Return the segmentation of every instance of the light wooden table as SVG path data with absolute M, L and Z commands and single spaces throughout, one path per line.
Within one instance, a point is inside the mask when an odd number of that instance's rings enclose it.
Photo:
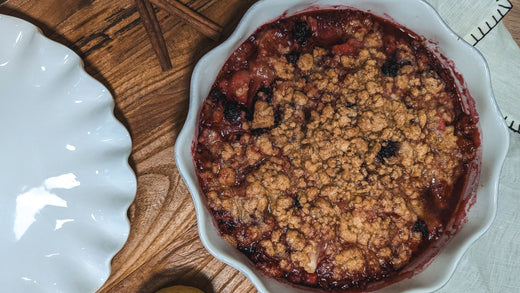
M 25 19 L 40 27 L 45 35 L 71 48 L 84 59 L 87 71 L 106 86 L 113 94 L 117 107 L 116 115 L 130 131 L 133 142 L 133 151 L 130 160 L 138 179 L 137 195 L 128 212 L 131 228 L 128 242 L 112 261 L 112 274 L 100 292 L 153 292 L 162 287 L 175 284 L 182 284 L 195 286 L 207 292 L 255 292 L 254 287 L 242 274 L 212 257 L 203 247 L 198 237 L 194 208 L 189 194 L 177 171 L 174 160 L 174 142 L 187 114 L 190 74 L 197 60 L 204 54 L 219 44 L 203 36 L 191 27 L 160 10 L 158 14 L 172 61 L 173 69 L 167 72 L 162 72 L 135 7 L 134 1 L 92 0 L 10 0 L 0 7 L 0 12 Z M 230 34 L 243 14 L 255 0 L 184 0 L 189 6 L 205 15 L 225 29 L 221 41 Z M 520 8 L 515 8 L 504 19 L 516 40 L 520 43 Z M 520 7 L 520 0 L 512 0 L 514 4 Z

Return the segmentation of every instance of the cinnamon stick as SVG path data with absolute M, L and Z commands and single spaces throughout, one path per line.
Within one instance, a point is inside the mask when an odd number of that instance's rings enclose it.
M 136 5 L 144 26 L 151 41 L 154 50 L 156 54 L 159 61 L 161 67 L 164 72 L 172 68 L 172 65 L 169 56 L 167 47 L 157 18 L 152 5 L 148 0 L 136 0 Z
M 164 10 L 173 15 L 176 15 L 184 21 L 192 26 L 201 33 L 214 40 L 218 40 L 220 37 L 222 31 L 222 27 L 212 21 L 194 10 L 188 7 L 182 3 L 176 0 L 148 0 L 158 7 Z

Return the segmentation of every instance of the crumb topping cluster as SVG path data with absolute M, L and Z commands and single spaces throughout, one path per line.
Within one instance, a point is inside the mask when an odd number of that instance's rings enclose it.
M 223 237 L 242 251 L 266 273 L 295 283 L 326 288 L 358 287 L 387 276 L 405 266 L 426 242 L 435 240 L 442 234 L 446 219 L 440 216 L 452 212 L 458 198 L 454 186 L 464 174 L 464 164 L 474 159 L 476 147 L 474 140 L 475 124 L 461 109 L 456 92 L 438 65 L 417 40 L 387 33 L 389 24 L 367 14 L 350 11 L 342 15 L 336 12 L 309 13 L 292 17 L 263 27 L 228 60 L 201 112 L 199 135 L 194 155 L 200 182 Z M 323 41 L 319 36 L 327 32 L 319 22 L 325 19 L 334 19 L 342 34 L 341 41 Z

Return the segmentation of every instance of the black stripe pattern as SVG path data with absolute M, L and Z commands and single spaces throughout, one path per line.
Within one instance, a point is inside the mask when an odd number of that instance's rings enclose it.
M 466 41 L 474 46 L 476 45 L 491 31 L 514 6 L 507 0 L 496 0 L 495 2 L 496 8 L 492 12 L 490 16 L 482 21 L 465 39 Z

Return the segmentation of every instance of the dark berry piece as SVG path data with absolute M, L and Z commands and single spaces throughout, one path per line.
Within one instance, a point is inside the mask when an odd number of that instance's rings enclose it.
M 255 95 L 255 101 L 260 100 L 265 101 L 269 103 L 271 103 L 273 95 L 273 92 L 271 87 L 261 87 L 257 92 Z
M 311 121 L 312 116 L 311 109 L 306 107 L 302 110 L 304 110 L 304 114 L 305 124 L 310 123 L 308 122 L 312 122 Z
M 251 110 L 246 110 L 246 114 L 245 117 L 247 121 L 251 122 L 253 120 L 254 116 L 254 114 L 252 110 L 250 111 Z
M 300 57 L 300 53 L 298 52 L 292 52 L 288 54 L 287 53 L 286 58 L 289 63 L 293 63 L 294 64 L 298 61 Z
M 228 122 L 233 123 L 237 123 L 240 118 L 242 110 L 242 106 L 237 102 L 235 101 L 231 101 L 227 100 L 229 101 L 224 102 L 224 116 Z
M 357 105 L 354 103 L 346 102 L 344 103 L 345 107 L 350 108 L 352 108 Z
M 210 95 L 211 100 L 213 103 L 217 103 L 221 100 L 225 100 L 226 98 L 225 94 L 221 92 L 218 88 L 214 88 L 210 91 Z
M 299 41 L 303 46 L 307 43 L 307 39 L 312 35 L 312 31 L 307 28 L 307 23 L 304 21 L 296 21 L 294 24 L 292 31 L 292 34 L 295 40 Z
M 293 205 L 296 209 L 301 210 L 302 208 L 302 206 L 298 199 L 298 197 L 294 197 L 294 201 Z
M 422 235 L 422 239 L 426 239 L 427 238 L 429 233 L 426 223 L 422 220 L 417 220 L 419 221 L 416 221 L 412 229 L 414 233 L 415 232 L 420 232 Z
M 406 66 L 407 65 L 411 65 L 412 63 L 411 61 L 407 60 L 401 60 L 399 63 L 400 67 Z
M 236 223 L 235 222 L 231 220 L 227 221 L 226 219 L 220 219 L 217 221 L 220 229 L 224 231 L 228 234 L 233 234 L 237 229 L 238 228 Z
M 400 65 L 393 59 L 389 59 L 383 64 L 381 69 L 383 74 L 386 76 L 390 77 L 394 77 L 398 75 L 397 74 L 400 68 Z
M 383 161 L 384 158 L 389 158 L 395 156 L 397 151 L 399 147 L 397 142 L 391 141 L 384 141 L 382 145 L 380 150 L 377 155 L 377 159 L 378 157 L 380 161 Z
M 283 119 L 283 110 L 279 107 L 277 107 L 274 112 L 274 122 L 275 126 L 278 126 L 282 123 Z
M 252 244 L 248 246 L 246 244 L 240 243 L 237 246 L 238 249 L 243 253 L 250 258 L 254 257 L 257 253 L 258 252 L 256 246 L 253 244 Z
M 269 129 L 265 128 L 256 128 L 251 130 L 251 134 L 254 136 L 260 136 L 268 132 Z

